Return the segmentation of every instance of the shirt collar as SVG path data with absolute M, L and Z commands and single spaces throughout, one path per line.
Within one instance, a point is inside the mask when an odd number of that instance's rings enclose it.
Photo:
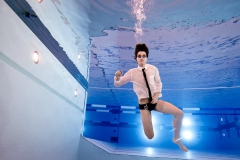
M 143 67 L 138 66 L 138 68 L 141 72 L 143 68 Z M 146 71 L 147 69 L 147 63 L 144 68 L 145 68 Z

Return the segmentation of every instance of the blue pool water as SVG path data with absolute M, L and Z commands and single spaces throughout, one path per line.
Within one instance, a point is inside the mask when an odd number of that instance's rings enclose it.
M 239 20 L 240 18 L 239 1 L 173 1 L 150 1 L 155 5 L 147 4 L 146 19 L 142 24 L 143 34 L 140 42 L 146 43 L 149 47 L 150 53 L 148 62 L 156 66 L 159 70 L 163 85 L 162 98 L 160 99 L 170 102 L 184 111 L 185 115 L 185 120 L 191 122 L 191 125 L 183 127 L 182 131 L 183 141 L 190 150 L 207 151 L 212 151 L 228 153 L 232 152 L 239 155 L 240 151 L 240 128 L 239 124 L 240 112 L 240 25 Z M 136 146 L 175 149 L 178 148 L 170 141 L 173 135 L 171 126 L 172 116 L 153 113 L 155 136 L 153 140 L 147 140 L 143 132 L 138 105 L 137 97 L 133 91 L 131 82 L 119 88 L 114 87 L 113 82 L 113 77 L 116 70 L 120 69 L 125 73 L 131 68 L 138 67 L 133 57 L 134 48 L 139 39 L 135 39 L 134 24 L 136 21 L 129 10 L 131 8 L 125 3 L 116 1 L 108 6 L 105 2 L 96 1 L 92 7 L 96 9 L 95 13 L 107 16 L 99 17 L 98 23 L 105 24 L 102 31 L 106 35 L 93 35 L 92 39 L 90 64 L 89 85 L 84 134 L 87 137 L 126 146 Z M 92 14 L 92 19 L 96 19 L 96 14 Z M 113 20 L 114 15 L 117 15 L 116 21 Z M 129 9 L 124 9 L 127 5 Z

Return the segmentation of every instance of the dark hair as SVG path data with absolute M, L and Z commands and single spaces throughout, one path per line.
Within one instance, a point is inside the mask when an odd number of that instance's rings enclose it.
M 134 58 L 135 60 L 137 57 L 137 55 L 139 51 L 143 51 L 146 52 L 146 56 L 148 57 L 149 51 L 147 46 L 145 45 L 147 44 L 142 43 L 144 44 L 136 44 L 134 55 L 135 55 Z

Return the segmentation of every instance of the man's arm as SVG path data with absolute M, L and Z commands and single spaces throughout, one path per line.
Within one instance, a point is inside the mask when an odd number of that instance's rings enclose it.
M 156 67 L 155 74 L 155 78 L 156 90 L 157 92 L 153 95 L 156 96 L 158 99 L 158 97 L 162 97 L 162 92 L 161 94 L 162 90 L 162 84 L 159 72 L 157 68 Z
M 131 76 L 132 72 L 130 69 L 123 77 L 121 71 L 117 71 L 115 74 L 114 79 L 114 85 L 117 87 L 119 87 L 125 84 L 130 81 L 131 81 Z
M 153 97 L 157 98 L 157 100 L 160 94 L 160 92 L 156 92 Z

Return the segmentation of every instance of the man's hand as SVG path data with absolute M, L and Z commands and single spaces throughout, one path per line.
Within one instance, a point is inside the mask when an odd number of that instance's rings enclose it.
M 118 81 L 122 75 L 122 72 L 119 70 L 115 72 L 116 80 Z
M 151 103 L 154 104 L 158 102 L 158 99 L 160 92 L 156 92 L 158 93 L 155 93 L 153 97 L 152 96 L 152 100 Z
M 154 96 L 153 98 L 152 96 L 152 100 L 151 103 L 154 104 L 158 102 L 158 98 Z

